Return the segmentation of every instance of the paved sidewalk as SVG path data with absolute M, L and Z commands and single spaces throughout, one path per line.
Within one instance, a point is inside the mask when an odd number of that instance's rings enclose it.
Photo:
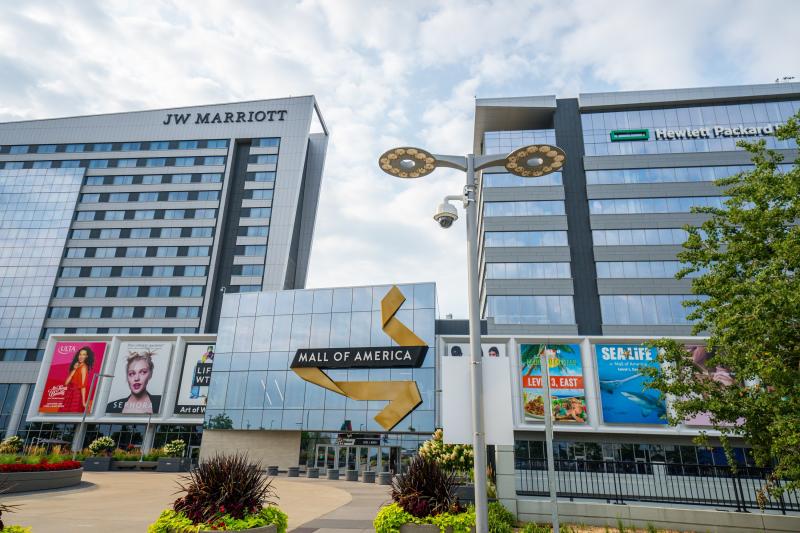
M 176 498 L 178 474 L 147 472 L 84 472 L 82 483 L 76 487 L 51 491 L 39 491 L 3 496 L 3 503 L 21 506 L 14 512 L 3 514 L 4 523 L 32 526 L 35 533 L 63 532 L 84 532 L 144 533 L 164 508 L 168 508 Z M 359 491 L 354 491 L 353 496 L 345 489 L 346 483 L 323 480 L 287 479 L 285 475 L 275 478 L 274 485 L 280 498 L 278 504 L 289 516 L 290 530 L 349 504 Z M 376 491 L 377 486 L 367 487 L 365 492 Z M 364 518 L 371 520 L 375 512 L 364 510 L 372 513 Z
M 330 487 L 347 491 L 351 496 L 350 502 L 319 517 L 302 524 L 293 530 L 294 533 L 343 533 L 370 532 L 374 531 L 373 520 L 380 507 L 389 502 L 390 498 L 390 487 L 359 482 L 333 481 L 309 479 L 304 481 L 313 490 L 323 491 Z

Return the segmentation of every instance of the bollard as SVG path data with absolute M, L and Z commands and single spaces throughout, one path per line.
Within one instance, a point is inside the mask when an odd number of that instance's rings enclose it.
M 288 470 L 288 477 L 299 477 L 299 467 L 295 466 L 296 467 L 289 467 Z
M 362 474 L 362 482 L 367 483 L 375 483 L 376 472 L 372 471 L 364 471 Z
M 307 470 L 307 477 L 310 478 L 318 478 L 319 476 L 319 468 L 317 467 L 308 467 Z

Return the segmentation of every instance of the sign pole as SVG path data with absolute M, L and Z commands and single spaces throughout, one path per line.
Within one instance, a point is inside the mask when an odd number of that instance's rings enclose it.
M 548 482 L 551 505 L 553 533 L 559 533 L 559 523 L 557 493 L 554 463 L 552 405 L 550 386 L 549 359 L 547 354 L 548 350 L 546 346 L 540 354 L 540 361 L 542 381 L 544 396 L 544 409 L 545 431 L 546 436 L 545 443 L 548 471 Z

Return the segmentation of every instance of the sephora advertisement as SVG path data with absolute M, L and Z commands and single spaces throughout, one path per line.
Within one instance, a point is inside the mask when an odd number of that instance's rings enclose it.
M 186 347 L 178 395 L 174 410 L 174 414 L 205 414 L 207 396 L 213 363 L 215 346 L 206 344 L 188 344 Z
M 114 377 L 109 395 L 109 401 L 106 407 L 106 413 L 121 414 L 157 414 L 160 410 L 173 346 L 172 342 L 122 342 L 113 372 Z
M 520 344 L 520 353 L 524 421 L 529 422 L 540 422 L 544 420 L 544 403 L 540 357 L 543 352 L 548 356 L 553 419 L 558 422 L 577 423 L 586 423 L 588 418 L 587 414 L 580 344 Z
M 78 413 L 91 412 L 94 396 L 97 386 L 96 380 L 92 391 L 92 382 L 95 375 L 101 373 L 103 360 L 108 344 L 104 342 L 79 342 L 56 342 L 39 408 L 39 413 Z
M 657 350 L 651 347 L 629 344 L 599 344 L 594 346 L 601 398 L 603 421 L 607 423 L 638 424 L 666 424 L 666 405 L 660 398 L 658 392 L 644 387 L 648 379 L 639 372 L 643 367 L 657 367 Z

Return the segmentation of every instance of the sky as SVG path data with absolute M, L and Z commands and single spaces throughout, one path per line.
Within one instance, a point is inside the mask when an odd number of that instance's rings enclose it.
M 800 76 L 800 2 L 795 0 L 589 1 L 323 1 L 116 1 L 0 0 L 0 122 L 284 97 L 314 94 L 331 133 L 309 270 L 308 288 L 436 281 L 440 316 L 467 317 L 465 230 L 463 216 L 450 230 L 441 230 L 431 217 L 444 196 L 462 192 L 464 174 L 442 168 L 420 180 L 398 180 L 383 173 L 377 166 L 378 155 L 394 146 L 418 146 L 440 154 L 466 154 L 472 149 L 474 98 L 554 94 L 563 99 L 589 92 L 769 83 L 785 76 Z

